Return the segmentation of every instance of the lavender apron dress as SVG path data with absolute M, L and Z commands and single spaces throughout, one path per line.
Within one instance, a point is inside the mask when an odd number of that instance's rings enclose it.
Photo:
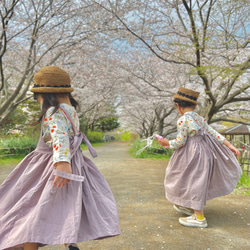
M 36 149 L 24 158 L 24 159 L 11 173 L 0 187 L 0 249 L 23 249 L 23 243 L 30 242 L 36 242 L 39 246 L 68 243 L 74 243 L 119 235 L 120 231 L 119 221 L 116 204 L 113 196 L 108 184 L 92 161 L 83 155 L 80 146 L 82 140 L 86 143 L 92 156 L 96 158 L 97 154 L 84 134 L 77 132 L 71 120 L 75 135 L 70 138 L 70 143 L 72 174 L 68 174 L 53 168 L 53 150 L 43 141 L 42 132 Z M 55 174 L 59 176 L 71 179 L 70 183 L 63 187 L 59 188 L 52 186 Z M 68 117 L 65 110 L 63 110 L 66 116 Z
M 221 144 L 206 131 L 202 125 L 199 130 L 197 135 L 188 138 L 185 145 L 175 151 L 170 160 L 167 168 L 164 182 L 166 198 L 172 203 L 197 210 L 202 210 L 207 200 L 226 195 L 232 192 L 236 186 L 242 174 L 242 170 L 234 154 L 225 146 Z

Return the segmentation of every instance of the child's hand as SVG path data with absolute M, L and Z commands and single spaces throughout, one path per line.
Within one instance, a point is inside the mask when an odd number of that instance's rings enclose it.
M 165 147 L 169 147 L 170 145 L 169 141 L 167 140 L 169 139 L 164 138 L 162 139 L 160 139 L 159 142 L 160 145 Z
M 72 174 L 72 170 L 71 165 L 67 162 L 59 162 L 55 164 L 55 168 L 58 170 L 71 174 Z M 53 186 L 56 186 L 57 184 L 57 187 L 63 187 L 71 181 L 68 179 L 57 176 L 56 175 L 53 182 Z
M 240 151 L 236 148 L 228 141 L 225 139 L 223 143 L 223 144 L 229 148 L 233 153 L 237 155 L 238 158 L 240 155 Z
M 240 151 L 232 145 L 230 144 L 228 147 L 233 153 L 237 155 L 237 157 L 240 157 Z

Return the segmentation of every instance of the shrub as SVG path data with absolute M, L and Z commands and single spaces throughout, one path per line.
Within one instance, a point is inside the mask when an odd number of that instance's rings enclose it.
M 103 142 L 102 141 L 102 137 L 103 139 L 104 133 L 102 132 L 92 131 L 88 131 L 88 133 L 87 137 L 91 143 Z
M 236 191 L 244 193 L 249 194 L 250 180 L 250 178 L 245 170 L 243 170 L 243 173 L 237 185 L 236 190 Z
M 153 142 L 151 147 L 148 147 L 144 149 L 141 153 L 137 155 L 136 153 L 141 149 L 145 147 L 146 144 L 145 141 L 137 140 L 133 142 L 133 146 L 131 149 L 130 153 L 134 156 L 138 158 L 152 158 L 165 159 L 169 159 L 173 153 L 173 150 L 164 148 L 160 146 L 158 142 L 156 141 Z
M 38 139 L 37 138 L 27 137 L 11 136 L 9 137 L 1 140 L 1 142 L 0 155 L 13 154 L 27 154 L 34 150 L 36 147 Z
M 119 138 L 123 141 L 129 141 L 130 140 L 131 132 L 129 131 L 123 131 L 121 137 Z

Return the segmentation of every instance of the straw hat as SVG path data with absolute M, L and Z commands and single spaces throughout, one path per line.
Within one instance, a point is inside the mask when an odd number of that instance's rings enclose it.
M 197 104 L 197 100 L 200 93 L 198 92 L 196 92 L 192 90 L 181 87 L 180 87 L 178 91 L 174 96 L 175 99 L 178 99 L 190 102 L 196 104 Z
M 73 91 L 73 87 L 72 89 L 70 83 L 70 78 L 68 73 L 60 68 L 55 66 L 46 66 L 42 68 L 41 68 L 39 72 L 34 75 L 34 85 L 32 89 L 30 90 L 31 92 L 46 93 L 68 93 Z

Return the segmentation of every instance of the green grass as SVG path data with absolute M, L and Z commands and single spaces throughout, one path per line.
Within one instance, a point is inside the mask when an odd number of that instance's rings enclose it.
M 0 150 L 0 158 L 2 154 L 3 155 L 14 154 L 18 155 L 23 154 L 27 154 L 34 150 L 36 147 L 38 140 L 38 138 L 34 138 L 25 136 L 24 137 L 16 136 L 10 136 L 3 138 L 0 142 L 1 145 Z
M 154 141 L 151 147 L 148 147 L 141 152 L 141 153 L 137 155 L 137 152 L 141 149 L 146 145 L 146 143 L 140 140 L 135 140 L 137 141 L 134 141 L 132 146 L 129 151 L 130 155 L 131 155 L 136 158 L 158 159 L 160 159 L 169 160 L 173 152 L 174 151 L 170 149 L 166 149 L 160 146 L 158 142 Z
M 243 173 L 240 179 L 240 180 L 237 185 L 235 191 L 236 193 L 245 194 L 249 195 L 250 193 L 249 189 L 250 187 L 250 176 L 248 175 L 247 175 L 246 171 L 243 171 Z
M 26 155 L 17 155 L 19 156 L 14 156 L 0 157 L 0 167 L 4 165 L 5 166 L 13 165 L 17 165 Z
M 97 147 L 103 146 L 110 143 L 111 142 L 98 142 L 94 143 L 91 143 L 91 144 L 94 148 Z M 85 144 L 81 144 L 81 149 L 84 150 L 88 149 L 87 145 Z

